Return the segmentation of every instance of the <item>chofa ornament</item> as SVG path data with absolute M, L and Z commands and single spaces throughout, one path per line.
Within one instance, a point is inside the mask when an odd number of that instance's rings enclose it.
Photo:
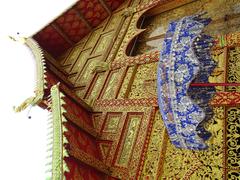
M 211 134 L 204 129 L 204 123 L 212 117 L 212 109 L 208 106 L 208 102 L 215 91 L 215 87 L 190 87 L 191 82 L 208 82 L 208 77 L 215 67 L 215 63 L 212 59 L 210 53 L 210 49 L 213 45 L 214 40 L 209 36 L 202 33 L 203 28 L 211 22 L 211 18 L 203 18 L 203 14 L 185 17 L 170 23 L 168 29 L 161 52 L 158 70 L 158 98 L 161 114 L 163 119 L 171 141 L 176 147 L 185 149 L 198 150 L 206 149 L 208 147 L 204 141 L 208 139 Z

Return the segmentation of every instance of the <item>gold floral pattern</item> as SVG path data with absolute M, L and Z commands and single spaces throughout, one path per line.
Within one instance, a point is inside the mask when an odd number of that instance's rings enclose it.
M 141 178 L 144 179 L 148 178 L 153 180 L 157 178 L 160 160 L 164 160 L 160 158 L 164 146 L 163 142 L 164 130 L 165 129 L 163 123 L 159 110 L 158 110 L 155 115 L 151 134 L 148 148 L 145 160 Z
M 157 62 L 153 63 L 141 65 L 138 67 L 137 72 L 135 76 L 134 81 L 131 87 L 131 90 L 129 96 L 130 99 L 145 98 L 149 97 L 154 96 L 154 93 L 156 94 L 156 86 L 153 86 L 157 83 L 153 84 L 150 84 L 154 87 L 150 87 L 146 86 L 146 82 L 156 81 L 157 67 Z M 153 92 L 149 92 L 151 91 L 148 89 L 153 89 Z M 155 92 L 154 91 L 155 89 Z
M 125 167 L 127 167 L 131 154 L 131 153 L 133 150 L 134 143 L 136 138 L 139 127 L 141 120 L 141 116 L 132 116 L 128 118 L 129 123 L 125 137 L 123 145 L 121 152 L 121 153 L 118 160 L 117 165 Z
M 126 92 L 127 94 L 128 85 L 130 82 L 130 80 L 132 77 L 134 69 L 134 67 L 129 67 L 126 74 L 123 82 L 119 93 L 118 95 L 118 99 L 125 98 Z
M 232 170 L 236 169 L 240 170 L 240 157 L 239 153 L 240 147 L 239 141 L 240 143 L 240 108 L 236 107 L 232 107 L 234 108 L 229 108 L 227 111 L 227 143 L 226 141 L 227 147 L 227 168 Z
M 236 47 L 232 49 L 231 48 L 228 62 L 228 76 L 227 78 L 228 82 L 232 83 L 236 82 L 240 82 L 240 47 Z M 233 87 L 228 87 L 227 90 L 230 91 L 235 91 L 240 92 L 240 87 L 234 86 L 236 87 L 231 86 Z
M 224 111 L 224 107 L 214 108 L 215 115 L 209 124 L 208 129 L 212 134 L 212 137 L 207 142 L 209 149 L 204 151 L 195 151 L 176 149 L 168 140 L 165 159 L 164 161 L 163 174 L 162 178 L 165 179 L 172 179 L 170 178 L 177 179 L 210 179 L 213 177 L 216 179 L 222 179 L 224 171 L 223 164 L 223 131 Z

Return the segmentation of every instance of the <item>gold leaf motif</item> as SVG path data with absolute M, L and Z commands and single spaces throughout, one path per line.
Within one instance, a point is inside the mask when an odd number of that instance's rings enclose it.
M 142 179 L 150 178 L 151 180 L 157 179 L 158 169 L 160 158 L 164 144 L 162 144 L 163 142 L 164 129 L 164 125 L 159 111 L 157 111 L 155 117 L 153 124 L 152 132 L 151 133 L 149 145 L 147 152 L 146 157 L 144 161 L 144 165 L 142 173 Z
M 137 133 L 139 128 L 141 117 L 133 116 L 129 118 L 129 123 L 128 128 L 127 130 L 125 139 L 123 145 L 121 153 L 118 161 L 117 164 L 124 167 L 127 167 L 131 154 L 135 140 L 137 136 Z

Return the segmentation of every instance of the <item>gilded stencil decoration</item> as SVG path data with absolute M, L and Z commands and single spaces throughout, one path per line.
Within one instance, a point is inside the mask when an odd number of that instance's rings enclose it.
M 71 53 L 70 54 L 67 58 L 65 62 L 64 61 L 64 65 L 66 65 L 73 64 L 77 59 L 77 58 L 79 55 L 81 51 L 83 44 L 82 42 L 81 44 L 80 44 L 73 48 Z
M 118 87 L 120 77 L 122 73 L 122 71 L 120 70 L 116 70 L 118 71 L 113 71 L 111 74 L 110 79 L 109 77 L 109 81 L 103 95 L 102 99 L 113 99 L 115 96 L 116 91 Z
M 93 31 L 88 40 L 85 46 L 85 50 L 87 48 L 94 47 L 94 46 L 96 43 L 101 33 L 103 28 L 98 28 L 100 29 L 95 29 L 97 30 Z
M 85 66 L 85 69 L 84 67 L 82 74 L 81 72 L 82 76 L 81 74 L 80 78 L 77 79 L 76 84 L 79 85 L 86 85 L 89 81 L 93 74 L 92 73 L 97 63 L 101 61 L 100 57 L 94 57 L 96 58 L 89 59 Z
M 109 45 L 112 40 L 112 38 L 113 32 L 111 32 L 101 35 L 99 39 L 97 45 L 96 43 L 96 47 L 93 52 L 95 53 L 93 54 L 97 54 L 104 51 L 108 48 Z
M 103 87 L 104 76 L 105 78 L 104 73 L 99 73 L 97 76 L 96 82 L 95 82 L 93 86 L 94 86 L 90 93 L 90 95 L 86 98 L 89 99 L 91 102 L 91 100 L 95 100 L 97 98 L 98 94 L 101 89 L 102 85 Z
M 118 98 L 125 98 L 126 90 L 127 92 L 128 85 L 132 76 L 132 75 L 134 68 L 135 67 L 129 67 L 127 71 L 126 75 L 123 82 L 119 93 Z
M 236 82 L 240 82 L 240 47 L 236 47 L 232 49 L 231 49 L 229 54 L 228 69 L 228 76 L 227 78 L 228 82 L 232 83 Z M 240 87 L 238 86 L 234 86 L 236 87 L 227 87 L 228 91 L 235 91 L 240 92 Z
M 207 142 L 209 149 L 202 151 L 194 151 L 177 149 L 168 141 L 166 154 L 165 157 L 163 171 L 163 178 L 170 179 L 193 179 L 191 180 L 200 179 L 210 179 L 213 177 L 216 179 L 222 179 L 224 171 L 223 164 L 223 131 L 224 111 L 224 107 L 214 108 L 214 116 L 210 122 L 207 128 L 212 134 L 212 136 Z
M 119 25 L 119 21 L 121 18 L 121 12 L 122 11 L 118 12 L 112 15 L 112 16 L 105 29 L 105 31 L 112 30 L 113 29 L 117 29 L 115 28 Z
M 83 50 L 77 59 L 77 62 L 75 63 L 73 67 L 72 72 L 76 73 L 80 71 L 83 67 L 86 62 L 88 57 L 90 53 L 90 49 L 87 50 L 84 51 Z
M 124 22 L 119 33 L 118 34 L 112 47 L 110 51 L 110 53 L 107 59 L 107 62 L 109 62 L 113 61 L 115 57 L 119 51 L 120 50 L 119 47 L 121 44 L 127 29 L 129 24 L 131 20 L 130 16 L 129 18 L 128 16 L 124 21 Z
M 163 146 L 166 146 L 163 144 L 164 130 L 164 125 L 159 111 L 157 111 L 155 117 L 153 124 L 152 131 L 150 137 L 149 145 L 144 163 L 144 165 L 141 177 L 144 179 L 145 178 L 149 178 L 152 180 L 157 179 L 158 169 L 160 167 L 158 167 Z
M 227 175 L 227 179 L 232 180 L 239 180 L 240 174 L 240 170 L 238 169 L 236 170 L 229 170 Z
M 134 143 L 137 136 L 137 134 L 141 120 L 141 116 L 132 115 L 134 116 L 129 116 L 129 123 L 126 134 L 123 145 L 121 153 L 118 160 L 117 165 L 125 167 L 127 167 L 131 154 L 131 153 L 133 150 Z
M 139 18 L 143 12 L 136 12 L 138 13 L 134 13 L 132 19 L 130 15 L 129 19 L 131 19 L 131 22 L 129 26 L 122 42 L 120 46 L 116 55 L 116 59 L 126 58 L 124 57 L 126 57 L 125 50 L 127 46 L 130 41 L 134 36 L 135 35 L 143 31 L 144 30 L 138 29 L 137 30 L 136 25 Z
M 230 169 L 238 169 L 240 173 L 240 143 L 239 145 L 240 139 L 240 109 L 239 107 L 235 107 L 233 108 L 229 108 L 227 111 L 227 155 L 228 153 L 227 160 L 227 167 Z M 230 176 L 234 176 L 234 172 L 233 174 Z
M 212 57 L 216 62 L 217 66 L 213 71 L 213 72 L 209 77 L 209 82 L 212 83 L 221 83 L 225 81 L 225 62 L 226 64 L 225 58 L 225 54 L 223 49 L 218 49 L 220 50 L 216 50 L 212 51 Z M 217 86 L 215 87 L 217 91 L 224 91 L 224 87 Z
M 102 131 L 106 132 L 115 133 L 118 127 L 121 116 L 119 115 L 108 114 L 105 124 L 104 130 Z
M 85 93 L 85 88 L 83 87 L 81 88 L 79 88 L 75 91 L 77 96 L 81 98 L 83 98 Z
M 101 114 L 94 114 L 92 118 L 93 119 L 93 123 L 94 129 L 96 129 L 97 132 L 99 132 L 101 128 Z
M 156 97 L 156 88 L 155 84 L 157 83 L 150 83 L 151 81 L 155 82 L 156 81 L 157 63 L 156 61 L 155 63 L 153 63 L 141 65 L 138 67 L 137 72 L 135 76 L 134 81 L 131 87 L 131 90 L 129 96 L 130 99 L 135 99 L 152 97 L 155 95 Z

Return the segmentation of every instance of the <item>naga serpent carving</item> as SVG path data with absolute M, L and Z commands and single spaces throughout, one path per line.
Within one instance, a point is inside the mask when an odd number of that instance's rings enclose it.
M 20 112 L 27 108 L 30 104 L 31 105 L 33 106 L 39 104 L 42 99 L 44 95 L 44 90 L 46 87 L 46 79 L 45 73 L 46 71 L 45 62 L 42 50 L 36 41 L 32 38 L 31 37 L 27 38 L 20 38 L 16 39 L 16 38 L 10 36 L 10 39 L 22 43 L 28 47 L 31 51 L 34 56 L 34 58 L 36 62 L 37 76 L 36 75 L 37 79 L 35 90 L 34 92 L 35 94 L 36 95 L 28 98 L 18 106 L 16 108 L 14 105 L 14 111 L 16 112 Z

